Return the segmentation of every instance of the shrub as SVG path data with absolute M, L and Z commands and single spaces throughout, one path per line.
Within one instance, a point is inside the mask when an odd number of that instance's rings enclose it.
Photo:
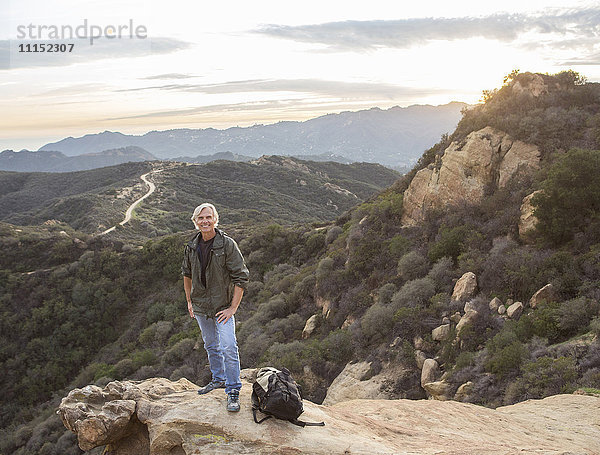
M 443 257 L 437 260 L 427 275 L 427 278 L 429 278 L 434 282 L 436 291 L 437 293 L 445 292 L 449 292 L 452 290 L 453 270 L 453 262 L 451 258 L 447 257 Z
M 485 366 L 486 370 L 491 372 L 502 378 L 519 374 L 521 365 L 525 357 L 526 353 L 525 347 L 517 338 L 515 332 L 506 327 L 501 331 L 488 341 L 486 345 L 488 356 Z
M 432 279 L 427 277 L 406 282 L 399 291 L 393 295 L 391 303 L 396 310 L 401 307 L 412 306 L 426 306 L 435 293 L 435 285 Z
M 379 304 L 373 304 L 366 312 L 361 319 L 361 325 L 362 331 L 365 337 L 366 344 L 382 342 L 389 335 L 393 326 L 393 322 L 394 310 L 390 307 Z
M 554 163 L 548 172 L 548 176 L 542 184 L 543 191 L 532 198 L 532 203 L 535 208 L 534 213 L 538 220 L 536 228 L 543 239 L 554 245 L 560 245 L 572 239 L 574 233 L 585 230 L 590 223 L 600 223 L 600 151 L 580 150 L 572 149 Z
M 392 283 L 388 283 L 379 288 L 377 293 L 378 297 L 377 298 L 377 302 L 384 305 L 389 304 L 394 294 L 397 290 L 397 286 Z
M 325 239 L 325 243 L 328 245 L 332 243 L 337 239 L 339 235 L 343 233 L 343 229 L 339 226 L 333 226 L 328 229 Z
M 398 275 L 405 281 L 413 280 L 422 277 L 427 274 L 429 268 L 429 264 L 426 258 L 416 251 L 411 251 L 402 256 L 402 257 L 398 262 L 397 271 Z
M 532 398 L 537 399 L 561 393 L 568 393 L 574 390 L 577 374 L 575 362 L 572 357 L 560 357 L 557 359 L 545 356 L 534 361 L 526 363 L 523 367 L 523 371 L 522 382 L 525 395 L 522 399 L 528 399 Z
M 469 227 L 462 225 L 453 228 L 449 228 L 445 226 L 441 227 L 438 234 L 439 239 L 429 246 L 428 256 L 430 261 L 435 262 L 444 257 L 449 257 L 456 261 L 458 257 L 465 249 L 465 242 L 469 232 Z

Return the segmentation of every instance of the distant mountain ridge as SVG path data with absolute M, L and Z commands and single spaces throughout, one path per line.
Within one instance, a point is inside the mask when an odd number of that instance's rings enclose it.
M 143 148 L 160 159 L 171 159 L 185 155 L 189 156 L 208 155 L 225 152 L 254 157 L 265 155 L 299 155 L 304 156 L 328 154 L 338 155 L 354 161 L 376 162 L 392 166 L 405 165 L 415 162 L 425 150 L 438 141 L 441 135 L 454 129 L 461 117 L 461 112 L 467 105 L 458 101 L 439 106 L 415 105 L 404 108 L 396 106 L 385 110 L 378 108 L 353 112 L 326 115 L 302 122 L 284 121 L 273 124 L 247 127 L 234 127 L 223 130 L 211 129 L 177 129 L 162 131 L 152 131 L 139 136 L 107 131 L 78 138 L 69 137 L 57 142 L 44 145 L 39 151 L 59 151 L 69 156 L 100 152 L 104 150 L 134 146 Z
M 153 155 L 140 147 L 129 146 L 113 149 L 73 156 L 67 156 L 59 151 L 43 151 L 33 152 L 25 150 L 18 152 L 7 150 L 0 153 L 0 170 L 23 172 L 69 172 L 87 170 L 130 162 L 152 161 L 158 159 Z

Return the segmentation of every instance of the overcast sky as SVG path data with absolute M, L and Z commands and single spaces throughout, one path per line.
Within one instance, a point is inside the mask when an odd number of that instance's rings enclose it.
M 47 142 L 108 130 L 131 134 L 175 128 L 222 128 L 290 120 L 303 120 L 331 112 L 419 104 L 443 104 L 453 100 L 476 103 L 484 90 L 501 86 L 504 75 L 514 70 L 555 73 L 570 68 L 600 83 L 600 2 L 572 1 L 434 1 L 406 2 L 385 0 L 355 1 L 285 1 L 125 0 L 0 0 L 0 148 L 36 150 Z M 18 52 L 41 43 L 74 47 L 71 52 Z

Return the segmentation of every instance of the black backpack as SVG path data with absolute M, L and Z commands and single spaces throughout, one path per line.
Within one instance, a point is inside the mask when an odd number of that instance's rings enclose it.
M 303 413 L 303 405 L 300 393 L 300 386 L 295 382 L 290 373 L 285 367 L 280 370 L 270 367 L 266 367 L 260 369 L 257 375 L 257 381 L 253 384 L 252 401 L 252 409 L 255 423 L 259 424 L 268 419 L 274 417 L 288 421 L 302 427 L 307 426 L 325 426 L 324 422 L 314 423 L 304 422 L 297 419 Z M 258 421 L 257 417 L 257 410 L 267 415 L 267 416 Z

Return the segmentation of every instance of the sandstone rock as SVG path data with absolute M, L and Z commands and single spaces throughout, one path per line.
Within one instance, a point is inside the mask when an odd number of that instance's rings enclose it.
M 470 301 L 466 302 L 463 309 L 465 313 L 469 312 L 470 311 L 480 311 L 480 305 L 478 305 L 476 301 L 472 300 L 468 300 Z
M 432 399 L 442 401 L 446 401 L 451 399 L 453 395 L 453 385 L 443 380 L 439 380 L 441 381 L 430 382 L 423 385 L 423 387 Z
M 538 190 L 530 194 L 523 199 L 520 209 L 521 213 L 518 228 L 519 236 L 524 243 L 533 243 L 535 240 L 535 230 L 538 219 L 534 215 L 534 207 L 531 202 L 532 198 L 542 190 Z
M 422 337 L 418 336 L 416 336 L 415 338 L 414 336 L 413 344 L 415 348 L 415 349 L 422 350 L 426 350 L 426 344 Z
M 450 324 L 451 322 L 450 318 L 448 316 L 444 316 L 442 320 L 442 324 L 444 325 L 446 324 Z
M 499 315 L 503 315 L 505 314 L 507 310 L 505 305 L 500 305 L 497 310 Z
M 439 366 L 438 362 L 433 359 L 426 359 L 423 365 L 421 375 L 421 386 L 423 386 L 427 383 L 434 382 L 438 378 L 440 373 Z
M 506 313 L 509 318 L 514 319 L 519 319 L 523 311 L 523 304 L 520 302 L 516 302 L 511 305 L 511 306 L 507 308 Z
M 459 387 L 456 392 L 454 398 L 454 400 L 459 401 L 465 401 L 469 394 L 472 388 L 473 384 L 470 380 L 460 386 Z
M 415 359 L 418 369 L 422 370 L 424 364 L 427 359 L 427 356 L 423 351 L 417 350 L 415 352 Z
M 336 377 L 328 389 L 327 394 L 323 402 L 324 405 L 331 405 L 343 401 L 355 399 L 390 399 L 398 397 L 392 391 L 388 390 L 388 385 L 394 383 L 397 378 L 401 378 L 407 371 L 402 367 L 398 366 L 382 368 L 381 372 L 375 375 L 372 374 L 371 363 L 367 362 L 348 363 L 343 371 Z
M 445 339 L 449 336 L 451 329 L 450 324 L 444 324 L 432 330 L 432 339 L 435 341 L 441 341 Z
M 356 317 L 352 315 L 349 315 L 342 324 L 341 329 L 345 329 L 349 327 L 356 322 Z
M 317 306 L 318 307 L 322 308 L 322 314 L 325 319 L 326 319 L 330 316 L 331 312 L 331 301 L 327 299 L 317 296 L 316 298 L 316 302 L 315 302 Z
M 454 313 L 450 318 L 452 322 L 456 323 L 460 322 L 460 321 L 462 317 L 461 313 L 457 311 L 457 312 Z
M 454 287 L 451 299 L 459 301 L 466 300 L 472 297 L 475 293 L 477 289 L 477 279 L 475 274 L 471 272 L 466 272 L 457 282 Z
M 554 290 L 553 285 L 549 283 L 542 288 L 537 291 L 532 297 L 529 302 L 530 308 L 535 308 L 542 303 L 546 303 L 551 302 L 556 298 Z
M 315 314 L 308 319 L 302 332 L 302 337 L 303 339 L 307 339 L 313 333 L 317 326 L 318 322 L 318 315 Z
M 417 172 L 404 194 L 402 225 L 414 225 L 423 220 L 427 211 L 461 203 L 477 203 L 481 201 L 487 188 L 494 187 L 499 188 L 504 187 L 510 178 L 518 172 L 530 174 L 539 169 L 540 153 L 536 146 L 513 139 L 505 133 L 490 127 L 470 133 L 463 143 L 454 142 L 447 148 L 439 162 Z
M 526 72 L 518 75 L 518 80 L 515 80 L 511 87 L 511 91 L 515 94 L 524 94 L 533 97 L 538 97 L 543 94 L 548 93 L 549 88 L 540 75 L 534 73 Z
M 469 311 L 463 316 L 459 322 L 456 327 L 456 333 L 458 337 L 459 337 L 464 328 L 467 324 L 471 324 L 476 321 L 480 314 L 476 311 Z
M 490 301 L 489 305 L 489 309 L 493 312 L 497 312 L 498 308 L 502 305 L 502 303 L 500 299 L 496 297 L 495 297 Z
M 600 453 L 600 408 L 596 397 L 577 395 L 559 395 L 495 409 L 453 401 L 415 400 L 355 400 L 339 403 L 330 407 L 317 405 L 305 400 L 302 418 L 307 421 L 325 421 L 326 427 L 301 428 L 280 420 L 271 419 L 258 426 L 252 419 L 250 396 L 251 385 L 244 381 L 240 397 L 243 410 L 234 414 L 225 411 L 225 395 L 216 391 L 201 396 L 196 393 L 196 385 L 179 388 L 165 379 L 154 378 L 141 382 L 124 382 L 117 386 L 91 394 L 76 392 L 60 405 L 59 412 L 68 428 L 75 428 L 75 420 L 70 419 L 77 414 L 82 421 L 96 418 L 103 408 L 112 409 L 111 401 L 132 400 L 136 402 L 136 411 L 131 417 L 137 431 L 117 439 L 112 432 L 108 433 L 109 445 L 105 450 L 112 455 L 197 455 L 201 453 L 225 455 L 250 454 L 306 454 L 323 455 L 348 453 L 357 454 L 388 454 L 457 455 L 527 453 L 550 454 L 579 453 L 583 454 Z

